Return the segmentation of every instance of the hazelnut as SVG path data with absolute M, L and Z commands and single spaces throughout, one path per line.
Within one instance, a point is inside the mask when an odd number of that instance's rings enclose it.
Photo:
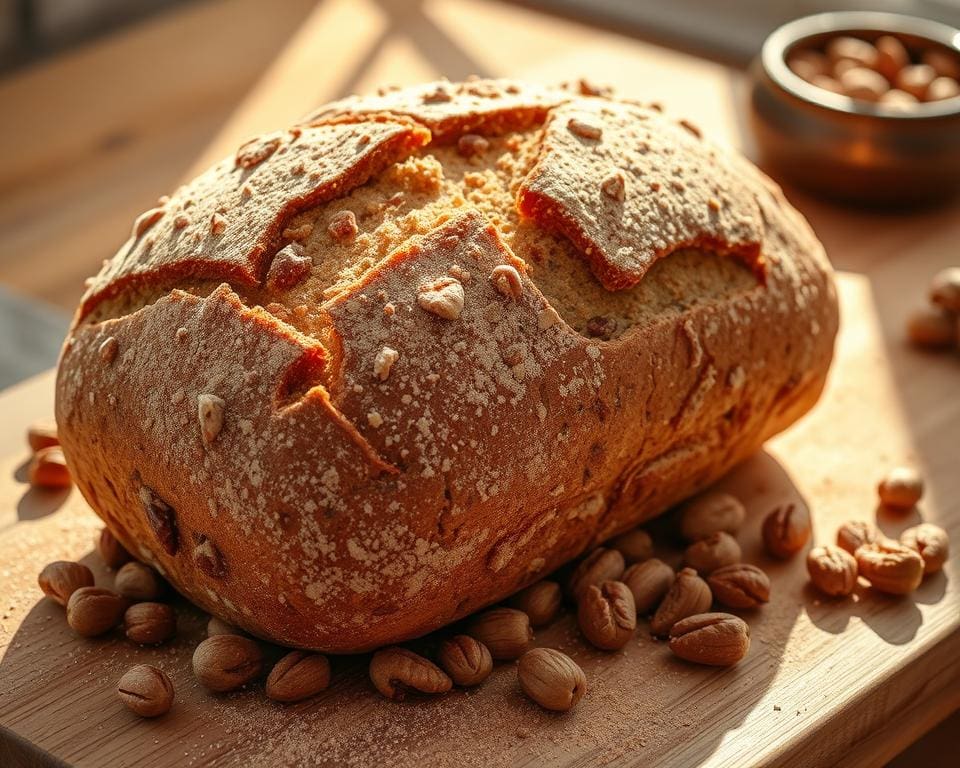
M 92 587 L 94 583 L 94 576 L 88 567 L 79 563 L 67 561 L 56 561 L 45 566 L 38 577 L 38 583 L 45 595 L 62 606 L 66 606 L 72 594 L 77 590 L 83 587 Z
M 169 678 L 161 669 L 148 665 L 137 665 L 128 670 L 118 682 L 117 693 L 121 702 L 136 714 L 142 717 L 156 717 L 164 714 L 170 710 L 174 699 L 174 688 Z
M 874 44 L 877 51 L 877 58 L 875 64 L 877 71 L 892 83 L 901 69 L 910 63 L 909 53 L 899 39 L 889 34 L 878 37 Z
M 922 497 L 924 488 L 923 480 L 917 471 L 908 467 L 897 467 L 890 471 L 881 481 L 878 485 L 878 493 L 881 503 L 888 508 L 905 511 L 913 508 Z
M 750 644 L 749 626 L 742 619 L 726 613 L 703 613 L 685 618 L 673 625 L 670 631 L 670 648 L 680 658 L 697 663 L 716 666 L 731 666 L 737 663 L 747 654 Z
M 889 85 L 883 76 L 872 69 L 864 67 L 851 67 L 839 75 L 839 82 L 846 95 L 852 98 L 875 103 L 888 90 Z
M 389 647 L 377 651 L 372 657 L 369 668 L 369 675 L 374 685 L 381 694 L 390 699 L 402 701 L 410 690 L 427 694 L 444 693 L 452 689 L 452 681 L 448 675 L 427 659 L 409 650 L 397 647 Z
M 212 637 L 218 635 L 236 635 L 245 637 L 249 636 L 244 631 L 216 617 L 211 617 L 208 622 L 207 627 L 207 636 Z
M 457 635 L 443 642 L 438 653 L 438 663 L 452 679 L 455 684 L 466 687 L 479 685 L 488 677 L 493 668 L 493 660 L 489 650 L 483 643 L 466 635 Z
M 856 560 L 850 553 L 841 547 L 828 544 L 811 549 L 807 556 L 806 565 L 811 580 L 815 587 L 828 596 L 837 596 L 850 595 L 856 586 L 858 569 Z
M 875 528 L 866 522 L 853 520 L 846 522 L 839 527 L 837 533 L 837 545 L 852 555 L 862 545 L 875 542 L 878 538 L 878 534 Z
M 849 60 L 863 67 L 872 67 L 876 66 L 878 55 L 877 49 L 869 43 L 861 39 L 849 36 L 838 36 L 830 40 L 826 47 L 826 52 L 829 59 L 835 63 L 842 60 Z
M 626 564 L 638 563 L 650 559 L 653 555 L 653 543 L 649 533 L 640 528 L 635 528 L 616 537 L 609 542 L 611 548 L 620 552 Z
M 542 580 L 519 592 L 512 597 L 509 602 L 510 606 L 526 613 L 529 618 L 531 626 L 538 627 L 546 625 L 553 621 L 560 612 L 562 604 L 562 595 L 560 585 L 553 581 Z
M 466 633 L 486 646 L 495 660 L 512 660 L 522 655 L 528 648 L 533 636 L 529 618 L 525 612 L 511 608 L 494 608 L 472 617 L 467 624 Z
M 907 337 L 914 346 L 927 349 L 949 349 L 957 343 L 957 337 L 955 325 L 955 318 L 948 312 L 936 307 L 929 307 L 914 311 L 909 317 L 907 323 Z
M 930 85 L 937 76 L 936 70 L 925 64 L 913 64 L 902 67 L 895 79 L 894 84 L 897 88 L 908 93 L 921 101 L 925 100 L 927 91 Z
M 580 562 L 572 574 L 568 582 L 568 592 L 575 602 L 590 585 L 596 585 L 608 580 L 615 580 L 621 577 L 625 569 L 625 561 L 623 556 L 618 550 L 599 547 L 591 552 L 585 559 Z
M 192 664 L 194 673 L 199 682 L 211 691 L 218 692 L 226 692 L 236 690 L 256 678 L 261 673 L 263 658 L 262 653 L 257 643 L 246 637 L 224 634 L 207 638 L 198 645 L 193 655 Z
M 898 595 L 908 594 L 919 586 L 924 574 L 924 562 L 919 553 L 915 550 L 898 542 L 885 540 L 861 546 L 855 553 L 859 574 L 868 580 L 875 589 L 889 594 Z
M 681 534 L 690 543 L 722 531 L 734 535 L 743 524 L 746 514 L 745 508 L 740 501 L 730 494 L 716 491 L 708 491 L 686 502 L 681 508 Z
M 827 75 L 830 70 L 829 62 L 823 54 L 812 50 L 802 50 L 791 52 L 787 60 L 787 65 L 794 74 L 809 82 L 819 75 Z
M 28 428 L 27 437 L 28 444 L 33 452 L 37 452 L 45 448 L 60 445 L 56 424 L 52 422 L 38 422 L 33 424 Z
M 760 568 L 752 564 L 736 563 L 715 569 L 706 580 L 715 599 L 727 607 L 738 609 L 747 609 L 754 608 L 769 601 L 770 591 L 770 579 Z
M 114 582 L 114 589 L 122 596 L 131 600 L 140 601 L 154 601 L 161 595 L 163 586 L 161 578 L 154 569 L 134 560 L 123 565 L 117 573 Z
M 518 680 L 524 693 L 545 709 L 553 711 L 567 711 L 577 704 L 586 691 L 587 683 L 582 669 L 568 656 L 557 650 L 546 648 L 536 648 L 524 654 L 518 664 Z
M 652 558 L 641 563 L 634 564 L 627 569 L 623 576 L 623 581 L 630 590 L 634 598 L 637 615 L 647 615 L 656 608 L 667 593 L 675 580 L 675 573 L 671 567 L 657 558 Z
M 940 76 L 934 79 L 930 84 L 927 90 L 926 97 L 926 101 L 938 101 L 953 98 L 960 95 L 960 84 L 953 78 Z
M 703 613 L 709 609 L 712 602 L 712 593 L 707 583 L 691 568 L 684 568 L 676 576 L 672 585 L 660 605 L 651 621 L 651 631 L 658 636 L 666 635 L 672 626 L 682 619 L 692 615 Z
M 169 605 L 153 602 L 140 602 L 129 607 L 124 614 L 124 623 L 126 637 L 133 642 L 144 645 L 150 645 L 159 644 L 173 637 L 176 632 L 176 617 L 174 611 Z
M 105 564 L 110 568 L 116 569 L 123 565 L 131 560 L 131 556 L 125 548 L 116 538 L 108 528 L 103 528 L 96 543 L 97 550 Z
M 900 535 L 900 542 L 904 545 L 917 551 L 923 560 L 925 574 L 933 573 L 941 570 L 949 552 L 949 538 L 945 530 L 939 526 L 929 523 L 924 523 L 907 529 Z
M 685 552 L 685 563 L 702 574 L 707 575 L 719 568 L 739 562 L 741 558 L 741 549 L 736 540 L 728 533 L 720 531 L 699 540 L 688 546 Z
M 54 445 L 40 449 L 35 453 L 28 466 L 28 478 L 31 486 L 51 490 L 58 490 L 69 488 L 72 481 L 61 446 Z
M 935 275 L 930 285 L 929 293 L 930 301 L 935 305 L 949 312 L 960 313 L 960 267 L 950 267 L 939 272 Z
M 287 654 L 276 663 L 268 676 L 266 683 L 266 695 L 272 700 L 285 703 L 300 701 L 320 693 L 328 687 L 330 680 L 330 664 L 326 657 L 317 653 L 295 650 Z
M 582 595 L 578 607 L 578 621 L 581 631 L 589 642 L 596 647 L 605 650 L 617 650 L 623 647 L 633 636 L 636 626 L 636 610 L 632 593 L 625 583 L 617 581 L 605 581 L 600 586 L 590 585 Z
M 71 595 L 67 603 L 67 621 L 70 627 L 80 635 L 86 637 L 93 637 L 106 633 L 119 623 L 125 607 L 124 600 L 116 593 L 108 589 L 92 586 L 77 588 Z
M 769 554 L 780 559 L 787 559 L 801 550 L 807 542 L 811 533 L 811 527 L 809 515 L 805 507 L 801 507 L 791 503 L 779 507 L 773 510 L 765 519 L 762 526 L 762 536 L 765 547 Z

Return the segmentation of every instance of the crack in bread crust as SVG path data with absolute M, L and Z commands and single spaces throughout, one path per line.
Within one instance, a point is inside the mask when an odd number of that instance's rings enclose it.
M 744 160 L 722 156 L 740 178 L 729 212 L 744 211 L 744 237 L 722 217 L 665 223 L 659 235 L 684 243 L 691 228 L 719 225 L 729 241 L 761 243 L 764 282 L 739 260 L 685 248 L 663 255 L 648 240 L 635 242 L 649 262 L 620 260 L 619 245 L 592 259 L 542 218 L 516 209 L 522 188 L 542 173 L 551 111 L 567 118 L 555 124 L 593 154 L 579 183 L 619 203 L 649 207 L 649 197 L 632 201 L 633 183 L 608 184 L 606 164 L 620 141 L 603 112 L 614 100 L 493 80 L 470 84 L 437 84 L 331 105 L 314 122 L 249 142 L 215 172 L 232 180 L 261 178 L 265 214 L 241 232 L 243 247 L 225 254 L 216 249 L 237 222 L 210 201 L 183 190 L 138 221 L 134 244 L 153 233 L 209 227 L 206 250 L 217 270 L 199 269 L 190 249 L 154 251 L 155 262 L 129 258 L 129 244 L 91 289 L 63 350 L 57 385 L 57 417 L 65 452 L 80 489 L 121 542 L 209 612 L 278 643 L 334 652 L 360 651 L 420 635 L 502 598 L 598 542 L 648 517 L 712 480 L 812 406 L 824 382 L 837 323 L 836 297 L 822 248 L 776 187 Z M 316 180 L 296 163 L 297 142 L 318 132 L 350 137 L 336 152 L 388 146 L 369 175 L 329 162 Z M 551 188 L 597 245 L 614 243 L 614 220 L 578 206 L 565 182 Z M 596 265 L 631 273 L 634 286 L 610 291 Z M 672 135 L 677 126 L 653 114 L 642 119 Z M 667 207 L 704 202 L 698 189 Z M 289 207 L 281 198 L 290 183 L 299 202 Z M 699 181 L 721 183 L 708 166 Z M 266 281 L 272 261 L 282 275 Z M 453 595 L 451 583 L 470 586 Z

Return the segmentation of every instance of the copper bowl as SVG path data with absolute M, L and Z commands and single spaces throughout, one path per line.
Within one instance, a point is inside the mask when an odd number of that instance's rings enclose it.
M 960 191 L 960 97 L 922 103 L 907 111 L 853 99 L 812 85 L 792 72 L 785 61 L 792 50 L 819 46 L 838 34 L 849 34 L 871 41 L 884 34 L 895 34 L 912 53 L 938 46 L 960 53 L 960 31 L 944 24 L 897 14 L 866 12 L 828 12 L 801 18 L 781 26 L 769 36 L 752 66 L 751 122 L 763 163 L 774 173 L 822 195 L 859 203 L 900 206 L 938 201 Z

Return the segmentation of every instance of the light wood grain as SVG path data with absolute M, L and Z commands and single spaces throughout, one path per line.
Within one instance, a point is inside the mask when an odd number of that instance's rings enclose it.
M 83 278 L 95 273 L 128 236 L 133 219 L 162 195 L 172 190 L 232 112 L 313 6 L 315 0 L 285 0 L 264 13 L 260 0 L 219 0 L 194 4 L 0 81 L 0 158 L 0 279 L 18 291 L 73 310 L 83 289 Z
M 842 327 L 837 362 L 822 401 L 811 415 L 723 481 L 746 501 L 750 518 L 740 538 L 746 558 L 770 570 L 775 595 L 770 605 L 748 616 L 754 641 L 748 658 L 732 671 L 707 670 L 681 663 L 642 629 L 623 654 L 605 655 L 582 644 L 569 616 L 537 635 L 537 643 L 565 649 L 582 663 L 591 689 L 577 710 L 565 716 L 543 714 L 520 695 L 512 665 L 500 665 L 482 689 L 399 706 L 381 700 L 365 680 L 364 659 L 335 659 L 333 688 L 313 701 L 289 707 L 268 703 L 259 690 L 212 698 L 198 688 L 189 671 L 189 657 L 202 632 L 203 617 L 179 601 L 180 634 L 168 648 L 136 649 L 117 635 L 91 642 L 72 637 L 57 607 L 39 598 L 35 575 L 47 560 L 78 557 L 95 569 L 99 584 L 112 580 L 90 550 L 99 523 L 76 494 L 45 496 L 22 483 L 22 430 L 31 419 L 51 412 L 51 378 L 40 378 L 0 397 L 0 560 L 5 595 L 0 620 L 0 724 L 51 754 L 79 765 L 333 764 L 582 766 L 599 764 L 749 766 L 880 765 L 960 705 L 960 605 L 958 557 L 907 599 L 887 599 L 862 588 L 852 600 L 826 601 L 807 589 L 802 557 L 785 564 L 771 562 L 760 551 L 758 529 L 763 513 L 784 500 L 806 503 L 813 514 L 816 542 L 831 541 L 837 524 L 849 518 L 874 519 L 876 479 L 891 465 L 908 461 L 922 468 L 929 484 L 921 515 L 947 528 L 954 542 L 960 541 L 960 397 L 960 357 L 921 355 L 902 344 L 901 327 L 910 307 L 923 301 L 926 282 L 935 270 L 957 260 L 960 214 L 958 207 L 906 216 L 854 213 L 791 193 L 813 223 L 841 268 Z M 371 2 L 328 1 L 318 6 L 248 99 L 219 131 L 200 162 L 224 154 L 249 133 L 281 124 L 345 90 L 368 90 L 385 81 L 407 82 L 439 74 L 510 74 L 552 82 L 582 75 L 614 84 L 625 94 L 659 101 L 728 143 L 743 145 L 736 98 L 740 75 L 715 65 L 499 4 L 480 2 L 408 3 L 403 14 Z M 170 671 L 178 691 L 175 709 L 159 721 L 139 722 L 115 701 L 112 687 L 128 665 L 153 662 Z M 878 519 L 887 535 L 896 535 L 916 517 Z M 671 543 L 668 520 L 656 527 L 660 543 Z M 666 546 L 662 554 L 677 563 L 678 551 Z

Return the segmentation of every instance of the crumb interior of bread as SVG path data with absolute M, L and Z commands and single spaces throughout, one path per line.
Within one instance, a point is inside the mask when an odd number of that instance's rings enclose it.
M 697 303 L 729 298 L 756 285 L 755 277 L 739 261 L 692 249 L 680 250 L 658 261 L 636 287 L 612 292 L 601 286 L 580 254 L 563 236 L 546 231 L 534 223 L 520 218 L 516 206 L 518 187 L 536 159 L 541 131 L 534 130 L 488 138 L 489 148 L 481 154 L 465 158 L 455 146 L 428 146 L 345 196 L 296 216 L 287 226 L 296 229 L 310 223 L 314 230 L 301 242 L 315 265 L 309 278 L 286 292 L 276 293 L 254 287 L 232 286 L 247 304 L 263 306 L 300 331 L 323 340 L 328 323 L 324 305 L 359 280 L 366 271 L 398 249 L 410 245 L 465 207 L 478 208 L 490 221 L 513 252 L 527 263 L 530 277 L 567 323 L 579 332 L 586 333 L 590 319 L 601 318 L 614 339 L 632 327 L 667 314 L 683 312 Z M 144 290 L 131 289 L 99 306 L 86 322 L 121 316 L 158 299 L 174 287 L 204 296 L 221 281 L 177 281 L 171 285 L 156 285 Z M 358 234 L 348 241 L 339 241 L 327 230 L 331 219 L 345 210 L 356 215 Z
M 696 303 L 726 298 L 756 286 L 755 277 L 737 260 L 686 248 L 660 260 L 635 288 L 617 291 L 606 290 L 594 276 L 583 258 L 564 236 L 547 232 L 533 222 L 520 219 L 516 206 L 518 187 L 535 160 L 540 138 L 539 130 L 489 138 L 489 148 L 481 155 L 465 158 L 455 146 L 429 146 L 343 198 L 299 216 L 291 226 L 313 223 L 313 232 L 303 243 L 316 266 L 311 277 L 284 297 L 282 303 L 289 307 L 317 307 L 316 322 L 322 325 L 322 305 L 354 283 L 362 274 L 396 249 L 409 245 L 463 207 L 476 207 L 491 221 L 511 250 L 528 264 L 530 277 L 566 322 L 583 334 L 589 321 L 597 316 L 613 321 L 611 338 L 664 313 L 680 313 Z M 333 216 L 347 209 L 355 214 L 359 232 L 351 242 L 338 243 L 327 230 Z M 307 326 L 301 329 L 316 334 L 318 329 Z

